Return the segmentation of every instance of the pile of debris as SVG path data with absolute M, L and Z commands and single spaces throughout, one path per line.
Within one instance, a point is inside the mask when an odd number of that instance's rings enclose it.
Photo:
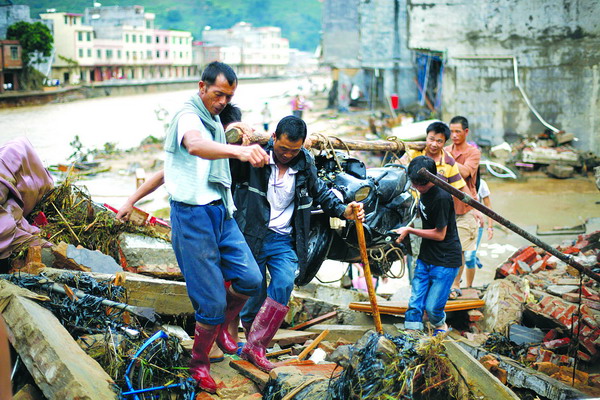
M 507 380 L 507 371 L 500 366 L 498 355 L 509 358 L 536 369 L 589 395 L 600 396 L 600 374 L 586 372 L 600 357 L 600 300 L 598 283 L 540 248 L 528 246 L 518 250 L 496 269 L 497 279 L 489 285 L 483 298 L 486 302 L 483 320 L 477 323 L 479 331 L 462 333 L 473 342 L 478 342 L 489 354 L 478 353 L 482 363 L 503 381 Z M 586 235 L 581 235 L 574 241 L 565 243 L 557 248 L 561 252 L 572 255 L 580 264 L 588 266 L 597 272 L 600 253 L 600 231 Z M 491 334 L 482 332 L 498 332 Z
M 591 171 L 600 164 L 600 158 L 592 153 L 578 150 L 573 146 L 573 142 L 577 140 L 573 134 L 562 131 L 556 132 L 548 130 L 534 138 L 525 138 L 511 146 L 506 142 L 491 149 L 490 154 L 495 157 L 501 158 L 514 165 L 523 171 L 533 171 L 541 168 L 548 176 L 556 178 L 572 178 L 576 171 L 583 172 Z

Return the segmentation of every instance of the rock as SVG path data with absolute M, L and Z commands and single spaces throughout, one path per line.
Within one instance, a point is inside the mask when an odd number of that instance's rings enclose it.
M 572 293 L 578 290 L 578 286 L 570 285 L 550 285 L 552 286 L 548 286 L 546 290 L 551 294 L 558 296 L 562 296 L 564 294 L 568 293 Z
M 344 368 L 347 368 L 352 354 L 352 345 L 341 345 L 343 346 L 338 346 L 336 350 L 325 359 L 332 362 L 333 362 L 339 365 Z
M 164 278 L 181 278 L 182 276 L 171 243 L 164 240 L 137 234 L 124 233 L 119 236 L 121 264 L 125 270 L 132 272 Z
M 82 248 L 78 248 L 72 245 L 63 242 L 52 248 L 52 252 L 55 258 L 53 265 L 59 268 L 81 271 L 113 274 L 124 271 L 116 262 L 113 258 L 100 252 Z

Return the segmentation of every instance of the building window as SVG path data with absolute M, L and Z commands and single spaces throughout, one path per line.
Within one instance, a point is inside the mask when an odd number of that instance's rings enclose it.
M 139 43 L 143 43 L 143 36 L 141 35 L 139 35 Z
M 151 44 L 152 42 L 152 37 L 150 36 L 146 36 L 146 42 L 147 44 Z
M 122 58 L 122 52 L 121 50 L 117 50 L 117 58 L 120 59 Z
M 129 34 L 125 34 L 125 40 L 128 44 L 129 40 Z
M 90 40 L 91 42 L 91 33 L 89 32 L 86 33 L 88 43 Z
M 83 41 L 83 32 L 77 32 L 78 41 Z
M 67 25 L 68 23 L 68 17 L 66 16 L 64 16 L 64 24 Z
M 149 59 L 153 58 L 152 57 L 152 52 L 151 50 L 147 50 L 146 58 Z
M 126 59 L 129 59 L 130 58 L 130 54 L 129 51 L 126 51 Z
M 165 51 L 165 58 L 168 58 L 169 56 L 169 52 L 167 51 Z
M 97 49 L 97 58 L 100 59 L 102 58 L 102 53 L 100 49 Z
M 91 59 L 92 55 L 92 51 L 91 49 L 87 49 L 87 57 L 90 57 Z
M 180 52 L 179 54 L 179 58 L 183 58 L 183 52 Z
M 157 50 L 156 53 L 156 58 L 160 58 L 160 51 Z
M 137 35 L 132 35 L 132 42 L 135 43 L 136 43 L 137 39 Z
M 111 59 L 113 55 L 113 51 L 108 49 L 106 51 L 106 57 L 107 59 Z
M 158 36 L 156 36 L 156 43 L 160 43 L 160 37 Z
M 18 60 L 19 57 L 18 54 L 19 53 L 18 48 L 17 46 L 11 46 L 10 49 L 11 55 L 11 59 L 14 60 Z
M 83 57 L 84 54 L 83 49 L 79 48 L 81 49 L 78 49 L 78 54 L 80 58 L 84 58 Z

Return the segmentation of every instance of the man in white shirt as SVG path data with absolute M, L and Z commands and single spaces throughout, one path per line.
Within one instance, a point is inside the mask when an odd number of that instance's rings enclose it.
M 287 306 L 298 270 L 306 265 L 308 252 L 307 245 L 310 228 L 310 217 L 313 201 L 321 206 L 324 212 L 334 217 L 352 219 L 356 208 L 359 218 L 364 219 L 364 212 L 360 203 L 343 204 L 318 177 L 313 158 L 303 146 L 307 133 L 306 124 L 299 118 L 290 115 L 279 122 L 272 139 L 264 148 L 269 155 L 269 164 L 261 168 L 251 168 L 248 164 L 232 161 L 232 177 L 235 184 L 234 197 L 237 208 L 235 217 L 254 255 L 263 275 L 262 287 L 259 294 L 250 298 L 240 314 L 248 338 L 240 356 L 264 371 L 269 371 L 275 366 L 265 358 L 266 347 L 279 328 L 288 310 Z M 271 279 L 267 287 L 266 271 L 268 267 Z

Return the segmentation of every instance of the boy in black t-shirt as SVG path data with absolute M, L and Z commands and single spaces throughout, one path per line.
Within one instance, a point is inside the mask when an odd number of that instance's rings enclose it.
M 445 320 L 446 316 L 444 310 L 452 283 L 462 263 L 462 250 L 457 231 L 453 199 L 451 195 L 418 175 L 418 171 L 423 167 L 435 176 L 437 172 L 435 161 L 427 156 L 420 156 L 413 159 L 408 166 L 408 175 L 414 188 L 420 193 L 419 211 L 422 221 L 423 228 L 403 227 L 395 231 L 400 234 L 397 240 L 399 244 L 409 233 L 422 237 L 422 241 L 419 255 L 411 284 L 412 292 L 405 318 L 405 329 L 423 330 L 423 311 L 427 311 L 429 321 L 434 328 L 434 335 L 448 330 Z

